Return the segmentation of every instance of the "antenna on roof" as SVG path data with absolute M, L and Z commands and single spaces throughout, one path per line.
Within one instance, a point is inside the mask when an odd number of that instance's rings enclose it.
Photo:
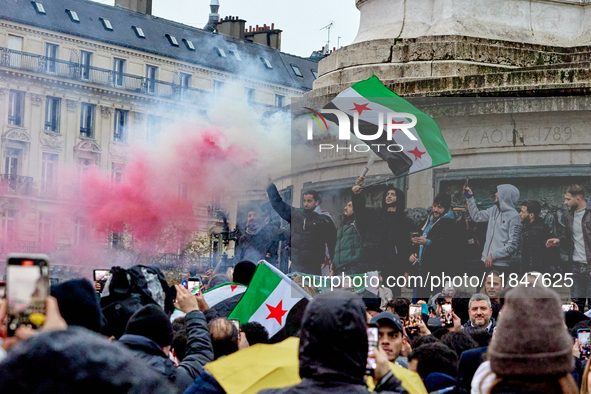
M 207 23 L 204 27 L 203 29 L 207 31 L 214 32 L 216 31 L 218 21 L 219 21 L 219 0 L 211 0 L 210 7 L 210 11 L 209 18 Z
M 333 25 L 333 22 L 330 22 L 328 25 L 320 29 L 320 31 L 327 29 L 328 36 L 327 39 L 326 51 L 323 53 L 327 53 L 330 46 L 330 30 Z

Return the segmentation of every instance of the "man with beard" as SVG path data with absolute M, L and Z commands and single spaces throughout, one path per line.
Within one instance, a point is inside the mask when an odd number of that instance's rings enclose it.
M 362 243 L 362 239 L 356 224 L 355 219 L 352 202 L 350 200 L 345 207 L 343 212 L 344 216 L 343 224 L 337 230 L 337 238 L 334 256 L 332 262 L 333 270 L 335 275 L 341 275 L 344 271 L 347 275 L 359 263 L 360 259 Z
M 411 221 L 405 214 L 405 195 L 399 188 L 389 187 L 383 194 L 381 208 L 367 208 L 365 198 L 362 192 L 364 177 L 360 177 L 356 181 L 357 185 L 352 188 L 353 194 L 352 198 L 353 208 L 356 213 L 356 220 L 363 238 L 363 245 L 358 272 L 350 273 L 364 273 L 376 270 L 381 271 L 387 286 L 392 289 L 393 297 L 401 296 L 401 289 L 395 286 L 396 278 L 403 275 L 409 271 L 410 241 L 410 233 L 413 227 Z
M 262 218 L 258 209 L 254 208 L 248 212 L 245 230 L 238 240 L 238 244 L 236 250 L 236 255 L 239 261 L 250 261 L 256 263 L 265 259 L 267 253 L 275 254 L 273 248 L 276 238 L 271 227 L 265 223 L 264 219 Z
M 563 235 L 557 238 L 547 239 L 546 247 L 555 247 L 566 243 L 572 275 L 573 283 L 571 290 L 572 301 L 578 305 L 580 311 L 583 311 L 587 298 L 589 298 L 591 303 L 591 271 L 588 266 L 591 261 L 591 199 L 585 199 L 585 190 L 583 185 L 574 184 L 567 187 L 565 194 L 565 204 L 568 209 L 568 213 L 564 216 L 563 221 L 565 225 L 565 230 Z
M 552 238 L 551 231 L 540 217 L 541 205 L 538 201 L 525 201 L 522 206 L 519 215 L 524 226 L 523 233 L 522 254 L 522 273 L 536 271 L 534 272 L 546 273 L 550 272 L 550 260 L 548 251 L 545 246 L 547 240 Z
M 448 275 L 454 275 L 455 272 L 459 272 L 459 267 L 454 267 L 454 262 L 457 266 L 457 257 L 459 250 L 459 244 L 453 211 L 451 209 L 451 195 L 442 192 L 437 195 L 433 201 L 432 212 L 422 227 L 422 236 L 412 238 L 413 244 L 420 246 L 419 252 L 410 256 L 409 262 L 413 264 L 420 263 L 420 275 L 425 279 L 429 274 L 432 276 L 441 276 L 443 272 Z M 428 298 L 431 294 L 431 289 L 436 293 L 442 288 L 432 289 L 426 283 L 423 287 L 416 287 L 413 295 L 413 299 L 420 298 Z
M 492 317 L 492 311 L 491 302 L 488 296 L 480 293 L 476 293 L 470 299 L 468 312 L 470 320 L 463 327 L 473 327 L 485 329 L 492 335 L 495 327 L 495 321 Z
M 333 222 L 329 216 L 315 212 L 316 207 L 320 204 L 319 194 L 312 189 L 303 193 L 303 208 L 293 208 L 283 201 L 275 185 L 270 183 L 267 190 L 270 202 L 274 210 L 291 225 L 291 272 L 298 272 L 317 275 L 321 275 L 321 266 L 325 260 L 327 249 L 331 259 L 334 254 L 336 239 L 336 229 Z
M 486 241 L 481 258 L 486 268 L 494 267 L 498 271 L 509 273 L 516 270 L 515 267 L 512 267 L 514 258 L 519 249 L 521 242 L 522 225 L 518 214 L 515 207 L 520 195 L 519 190 L 513 185 L 505 184 L 497 186 L 497 192 L 495 195 L 495 204 L 490 208 L 486 210 L 479 210 L 475 201 L 472 190 L 468 187 L 464 185 L 464 190 L 470 215 L 475 222 L 488 222 Z

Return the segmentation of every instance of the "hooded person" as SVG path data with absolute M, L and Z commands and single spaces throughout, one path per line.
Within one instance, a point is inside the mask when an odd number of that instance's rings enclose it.
M 51 285 L 50 294 L 57 299 L 61 315 L 69 326 L 80 326 L 95 332 L 100 333 L 103 325 L 103 317 L 99 302 L 94 288 L 88 280 L 84 279 L 74 279 L 59 284 Z
M 175 385 L 179 393 L 183 393 L 203 371 L 203 366 L 214 359 L 213 349 L 209 332 L 204 315 L 198 310 L 196 297 L 180 285 L 176 285 L 177 295 L 177 308 L 186 313 L 186 321 L 187 343 L 184 358 L 177 368 L 169 357 L 170 350 L 173 340 L 173 327 L 168 317 L 160 307 L 154 304 L 146 305 L 133 314 L 129 320 L 124 334 L 118 341 L 125 345 L 135 353 L 137 357 L 143 360 L 152 368 L 164 376 Z
M 65 330 L 43 331 L 12 348 L 7 358 L 0 363 L 0 393 L 49 393 L 72 394 L 88 392 L 122 394 L 141 394 L 158 393 L 166 394 L 176 392 L 173 386 L 159 374 L 137 362 L 137 358 L 126 348 L 99 335 L 80 327 L 69 327 Z
M 413 244 L 420 247 L 418 252 L 410 256 L 409 262 L 413 264 L 419 263 L 420 273 L 424 279 L 429 274 L 432 276 L 441 276 L 444 271 L 446 275 L 453 275 L 460 272 L 459 262 L 460 252 L 460 242 L 455 222 L 455 218 L 451 206 L 452 200 L 449 194 L 441 192 L 433 199 L 432 211 L 421 229 L 421 236 L 412 238 Z M 417 287 L 413 298 L 427 298 L 432 294 L 432 290 L 429 286 Z M 433 290 L 437 293 L 440 291 L 441 287 Z
M 406 199 L 404 192 L 396 187 L 390 187 L 385 190 L 381 200 L 381 206 L 377 208 L 366 207 L 366 197 L 362 192 L 363 178 L 359 177 L 357 181 L 358 185 L 353 187 L 352 201 L 358 227 L 363 238 L 363 245 L 358 272 L 350 273 L 364 273 L 376 270 L 381 272 L 386 286 L 392 289 L 393 297 L 400 296 L 400 288 L 396 286 L 391 286 L 392 282 L 389 277 L 395 278 L 405 274 L 410 268 L 409 257 L 411 253 L 410 248 L 410 232 L 414 226 L 405 213 Z
M 520 285 L 506 293 L 504 305 L 495 333 L 487 352 L 488 361 L 482 364 L 476 372 L 472 381 L 472 393 L 525 393 L 576 394 L 579 390 L 571 374 L 575 365 L 572 351 L 573 342 L 565 326 L 564 316 L 561 306 L 561 300 L 557 293 L 552 290 L 539 286 L 535 287 Z
M 299 357 L 299 373 L 302 380 L 298 385 L 280 389 L 262 390 L 262 394 L 283 394 L 304 393 L 308 394 L 325 393 L 369 393 L 364 380 L 368 352 L 367 323 L 363 300 L 344 291 L 336 291 L 331 293 L 321 295 L 311 301 L 306 308 L 300 334 Z M 406 393 L 400 382 L 392 375 L 385 353 L 380 351 L 376 373 L 387 372 L 377 378 L 376 392 Z
M 490 208 L 486 210 L 480 210 L 477 206 L 472 190 L 468 187 L 464 187 L 464 191 L 467 201 L 468 208 L 470 215 L 475 222 L 488 222 L 486 240 L 481 258 L 487 269 L 491 267 L 502 272 L 509 272 L 517 270 L 515 263 L 515 257 L 520 248 L 522 232 L 522 227 L 521 219 L 515 207 L 520 195 L 519 191 L 515 186 L 507 184 L 498 185 L 496 195 L 495 204 Z

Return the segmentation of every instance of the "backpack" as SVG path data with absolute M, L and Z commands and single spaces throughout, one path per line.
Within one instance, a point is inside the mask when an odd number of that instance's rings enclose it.
M 147 304 L 157 304 L 170 316 L 174 309 L 172 292 L 159 268 L 139 265 L 126 269 L 116 266 L 111 268 L 111 276 L 105 284 L 100 302 L 103 314 L 107 323 L 102 334 L 110 336 L 121 337 L 125 331 L 129 318 L 138 310 Z

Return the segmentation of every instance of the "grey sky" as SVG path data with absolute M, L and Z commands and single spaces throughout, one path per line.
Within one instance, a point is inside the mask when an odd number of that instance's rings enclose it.
M 359 12 L 355 6 L 355 0 L 225 0 L 219 0 L 220 4 L 219 13 L 221 17 L 230 16 L 238 16 L 246 21 L 246 27 L 274 23 L 276 28 L 282 29 L 282 51 L 300 56 L 307 57 L 315 50 L 319 50 L 327 42 L 327 31 L 321 28 L 333 22 L 330 34 L 330 47 L 336 47 L 339 35 L 341 47 L 350 44 L 356 36 L 359 24 Z M 210 0 L 153 0 L 153 15 L 201 28 L 206 24 L 208 17 Z M 115 0 L 94 0 L 106 4 L 113 5 Z

